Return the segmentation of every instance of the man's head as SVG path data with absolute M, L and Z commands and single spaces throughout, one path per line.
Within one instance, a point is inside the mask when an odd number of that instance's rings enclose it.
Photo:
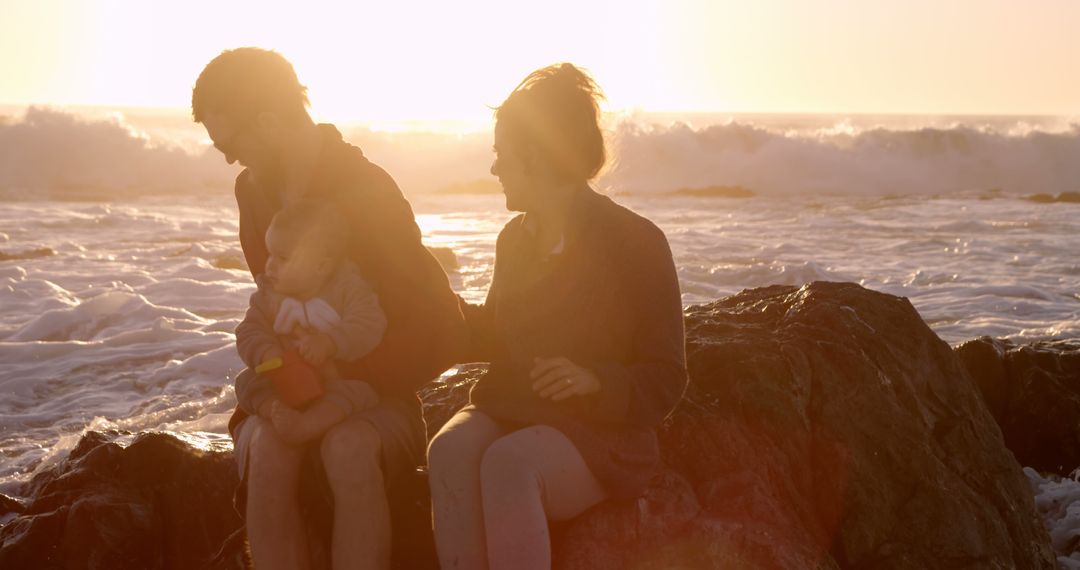
M 266 233 L 266 243 L 269 255 L 266 265 L 266 275 L 273 284 L 276 291 L 285 295 L 306 298 L 316 293 L 335 271 L 346 255 L 346 238 L 345 226 L 337 211 L 325 203 L 312 200 L 302 200 L 286 207 L 275 215 Z
M 244 47 L 223 52 L 208 63 L 196 81 L 192 94 L 192 111 L 194 120 L 204 125 L 214 143 L 230 164 L 237 161 L 256 170 L 272 166 L 279 160 L 278 151 L 291 130 L 301 125 L 309 124 L 307 89 L 299 81 L 291 64 L 277 52 L 253 47 Z

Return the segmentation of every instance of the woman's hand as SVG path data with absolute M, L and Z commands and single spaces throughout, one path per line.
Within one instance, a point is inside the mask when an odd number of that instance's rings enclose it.
M 565 357 L 534 358 L 534 366 L 530 373 L 530 377 L 533 381 L 532 388 L 541 398 L 549 398 L 554 401 L 560 401 L 575 395 L 582 396 L 596 393 L 601 390 L 601 385 L 594 373 L 590 370 L 575 364 Z

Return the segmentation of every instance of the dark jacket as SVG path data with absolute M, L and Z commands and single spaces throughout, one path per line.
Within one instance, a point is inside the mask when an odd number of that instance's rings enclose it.
M 687 381 L 681 296 L 672 256 L 663 232 L 648 220 L 590 190 L 583 190 L 575 199 L 562 253 L 548 257 L 536 255 L 531 232 L 524 225 L 524 215 L 507 223 L 497 241 L 494 277 L 484 306 L 465 308 L 477 359 L 491 362 L 489 372 L 472 388 L 471 403 L 480 410 L 503 421 L 549 425 L 563 432 L 576 446 L 592 470 L 613 497 L 632 497 L 644 491 L 660 460 L 655 428 L 672 410 L 685 390 Z M 535 357 L 562 356 L 595 372 L 603 387 L 598 394 L 553 402 L 534 394 L 529 376 Z
M 333 202 L 344 218 L 351 234 L 347 253 L 374 289 L 387 319 L 387 328 L 380 344 L 363 358 L 338 365 L 342 377 L 369 382 L 382 397 L 416 402 L 415 390 L 453 365 L 466 339 L 465 322 L 444 270 L 421 242 L 421 235 L 410 206 L 392 178 L 382 169 L 368 160 L 358 148 L 345 142 L 332 125 L 318 125 L 323 135 L 323 144 L 307 196 Z M 246 169 L 237 177 L 235 191 L 239 212 L 240 242 L 252 276 L 263 273 L 268 255 L 265 244 L 265 233 L 273 217 L 281 208 L 279 180 L 257 182 Z M 230 421 L 230 431 L 247 415 L 238 408 Z

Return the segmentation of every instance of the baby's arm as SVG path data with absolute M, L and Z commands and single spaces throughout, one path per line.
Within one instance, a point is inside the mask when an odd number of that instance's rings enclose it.
M 246 366 L 254 368 L 266 360 L 275 356 L 280 356 L 283 351 L 278 336 L 274 330 L 274 324 L 275 314 L 273 293 L 260 283 L 259 289 L 250 297 L 249 306 L 244 318 L 235 330 L 238 353 Z
M 248 311 L 236 330 L 237 349 L 242 360 L 248 368 L 237 376 L 235 388 L 239 406 L 247 413 L 269 418 L 271 413 L 271 403 L 277 399 L 272 385 L 267 378 L 254 372 L 256 366 L 268 359 L 281 356 L 282 350 L 279 340 L 273 329 L 273 311 L 271 294 L 262 286 L 251 296 Z

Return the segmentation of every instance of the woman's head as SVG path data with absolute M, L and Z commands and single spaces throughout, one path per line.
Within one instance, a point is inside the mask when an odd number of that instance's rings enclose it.
M 347 241 L 343 222 L 338 214 L 330 205 L 312 200 L 304 200 L 288 206 L 275 215 L 265 235 L 268 256 L 266 267 L 266 274 L 276 291 L 285 295 L 305 298 L 315 294 L 332 275 L 345 257 Z
M 598 86 L 589 75 L 568 62 L 537 69 L 524 79 L 496 110 L 495 144 L 496 158 L 491 173 L 499 178 L 507 197 L 507 208 L 514 210 L 528 210 L 535 200 L 543 200 L 537 188 L 559 186 L 582 185 L 597 175 L 605 162 L 605 149 L 600 124 L 599 101 L 603 96 Z

